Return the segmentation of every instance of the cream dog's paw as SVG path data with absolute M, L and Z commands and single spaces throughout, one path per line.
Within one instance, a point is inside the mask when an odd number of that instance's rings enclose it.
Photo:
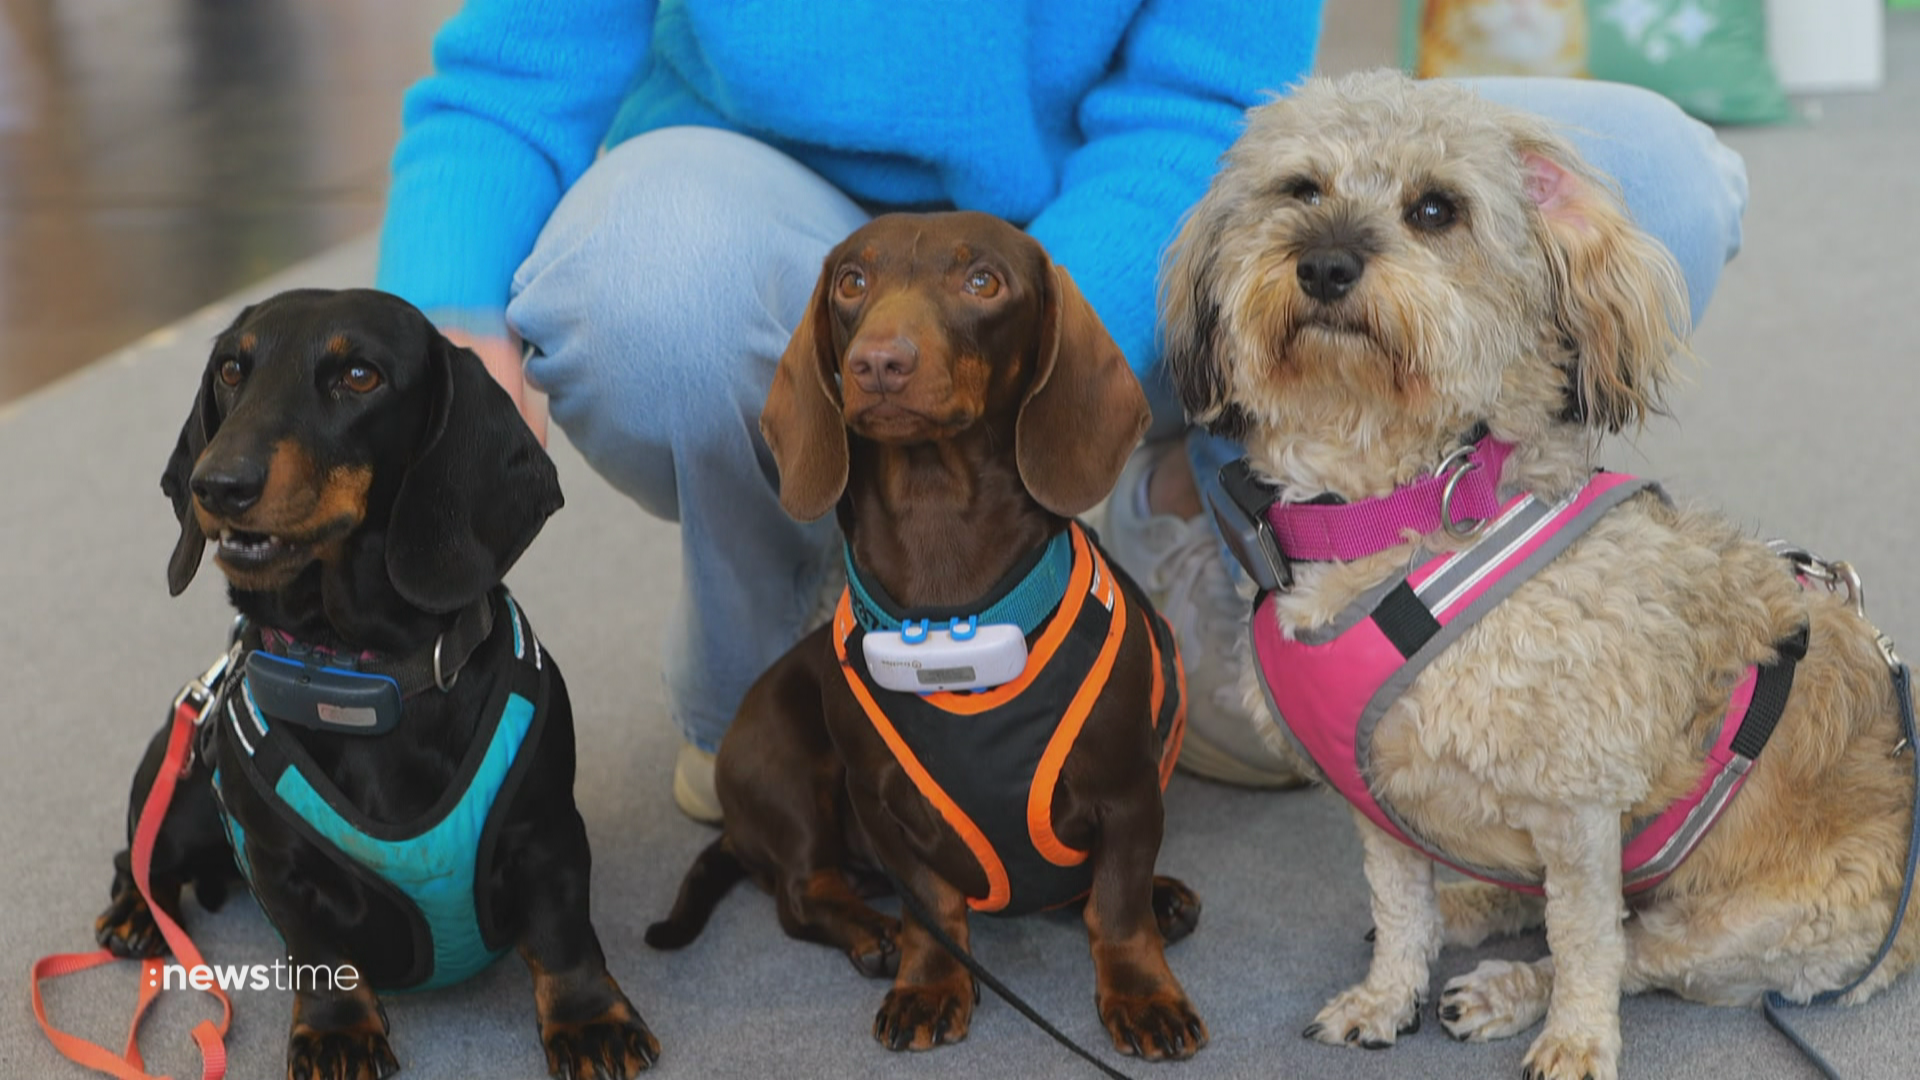
M 1302 1036 L 1331 1045 L 1351 1045 L 1369 1049 L 1383 1049 L 1392 1046 L 1399 1035 L 1417 1032 L 1420 1026 L 1420 1001 L 1418 995 L 1406 992 L 1377 992 L 1362 984 L 1343 992 L 1327 1004 Z
M 1449 980 L 1440 997 L 1438 1015 L 1449 1037 L 1463 1041 L 1485 1041 L 1511 1037 L 1533 1026 L 1545 1015 L 1551 995 L 1552 973 L 1542 965 L 1487 960 L 1470 973 Z
M 1534 1042 L 1523 1063 L 1522 1080 L 1617 1080 L 1620 1040 L 1617 1030 L 1605 1032 L 1555 1030 L 1550 1027 Z

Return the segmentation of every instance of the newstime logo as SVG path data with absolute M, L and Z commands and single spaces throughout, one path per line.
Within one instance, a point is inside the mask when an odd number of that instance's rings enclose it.
M 353 965 L 295 965 L 289 956 L 286 961 L 276 960 L 270 964 L 234 965 L 196 965 L 189 967 L 176 964 L 150 964 L 147 969 L 148 985 L 165 990 L 177 988 L 209 991 L 216 988 L 226 991 L 255 990 L 353 991 L 360 985 L 360 975 Z

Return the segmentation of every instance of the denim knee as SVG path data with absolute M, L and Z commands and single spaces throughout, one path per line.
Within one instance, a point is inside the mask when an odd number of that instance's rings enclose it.
M 553 418 L 598 472 L 656 516 L 678 521 L 677 468 L 687 456 L 773 481 L 771 462 L 757 438 L 758 415 L 788 328 L 798 322 L 821 256 L 838 238 L 835 223 L 809 229 L 782 204 L 823 200 L 828 211 L 863 216 L 851 202 L 787 157 L 749 138 L 715 129 L 673 127 L 638 137 L 605 154 L 563 199 L 516 277 L 507 319 L 530 347 L 526 373 L 549 396 Z M 820 245 L 798 286 L 779 287 L 794 274 L 783 264 L 805 259 L 809 242 Z

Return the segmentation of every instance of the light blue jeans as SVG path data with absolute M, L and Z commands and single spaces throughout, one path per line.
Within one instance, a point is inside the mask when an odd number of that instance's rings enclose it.
M 837 553 L 838 531 L 831 519 L 800 525 L 778 504 L 776 471 L 757 422 L 778 359 L 802 314 L 826 252 L 870 216 L 867 210 L 789 157 L 750 138 L 709 128 L 670 128 L 635 137 L 606 153 L 565 196 L 515 278 L 507 318 L 530 348 L 527 375 L 550 395 L 552 417 L 597 471 L 650 513 L 681 525 L 684 582 L 663 664 L 674 720 L 689 742 L 714 751 L 750 683 L 799 638 Z M 1588 160 L 1617 179 L 1637 220 L 1671 249 L 1685 272 L 1697 322 L 1725 261 L 1738 250 L 1746 190 L 1744 165 L 1709 129 L 1650 92 L 1596 82 L 1512 79 L 1479 81 L 1483 95 L 1560 121 Z M 1196 432 L 1187 443 L 1199 477 L 1211 477 L 1238 449 Z M 1160 379 L 1149 378 L 1159 436 L 1180 432 L 1179 407 Z

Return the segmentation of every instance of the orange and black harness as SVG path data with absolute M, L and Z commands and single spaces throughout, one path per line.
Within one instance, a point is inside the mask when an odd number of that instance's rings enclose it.
M 1025 630 L 1029 659 L 1014 681 L 973 692 L 914 693 L 887 689 L 874 681 L 861 646 L 865 635 L 931 617 L 944 622 L 955 613 L 902 611 L 848 559 L 849 583 L 835 614 L 833 638 L 842 673 L 869 721 L 915 785 L 968 847 L 985 874 L 987 893 L 967 900 L 974 911 L 1012 916 L 1060 906 L 1082 897 L 1092 884 L 1089 852 L 1074 848 L 1056 836 L 1051 810 L 1061 771 L 1095 703 L 1109 682 L 1128 628 L 1145 619 L 1152 643 L 1151 714 L 1161 750 L 1160 783 L 1164 788 L 1178 755 L 1186 720 L 1184 676 L 1171 630 L 1134 583 L 1112 564 L 1089 531 L 1072 522 L 1036 555 L 1021 565 L 978 607 L 982 624 L 1006 612 Z

